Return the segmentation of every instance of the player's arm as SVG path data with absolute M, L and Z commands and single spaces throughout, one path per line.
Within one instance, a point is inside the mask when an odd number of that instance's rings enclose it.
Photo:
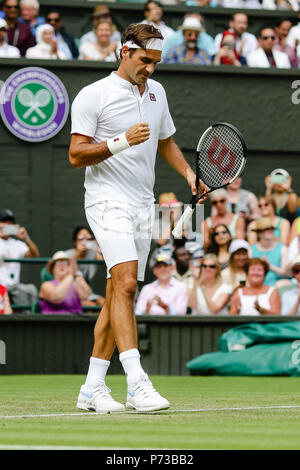
M 149 139 L 150 134 L 150 130 L 147 123 L 137 123 L 132 126 L 125 132 L 123 138 L 121 135 L 103 142 L 98 143 L 94 143 L 92 137 L 87 136 L 75 133 L 71 135 L 71 141 L 69 151 L 69 160 L 71 165 L 75 168 L 83 168 L 101 163 L 108 158 L 122 150 L 126 147 L 118 146 L 118 142 L 125 138 L 125 142 L 128 147 L 142 143 Z M 112 142 L 116 139 L 116 143 Z
M 188 163 L 185 159 L 181 151 L 178 146 L 174 141 L 172 137 L 166 138 L 168 139 L 159 140 L 158 145 L 158 150 L 166 162 L 178 173 L 186 179 L 188 183 L 191 188 L 193 196 L 197 193 L 196 182 L 196 176 L 194 172 Z M 199 188 L 200 195 L 209 189 L 200 181 Z M 200 201 L 204 202 L 205 198 Z

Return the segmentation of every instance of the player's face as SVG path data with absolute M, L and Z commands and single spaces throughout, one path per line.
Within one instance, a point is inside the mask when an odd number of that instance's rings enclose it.
M 127 75 L 127 79 L 133 84 L 138 85 L 144 85 L 149 77 L 150 78 L 154 71 L 156 67 L 157 63 L 159 63 L 161 59 L 161 51 L 155 50 L 150 50 L 138 49 L 130 56 L 128 48 L 127 50 L 123 51 L 123 58 L 125 66 L 125 70 Z

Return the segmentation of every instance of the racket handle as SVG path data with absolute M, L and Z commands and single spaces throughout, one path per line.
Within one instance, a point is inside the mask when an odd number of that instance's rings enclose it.
M 183 231 L 184 225 L 185 227 L 188 221 L 192 216 L 193 212 L 194 212 L 195 208 L 188 206 L 185 210 L 172 232 L 172 235 L 177 238 L 181 236 Z

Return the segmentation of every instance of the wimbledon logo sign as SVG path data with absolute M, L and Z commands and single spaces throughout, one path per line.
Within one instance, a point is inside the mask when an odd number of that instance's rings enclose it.
M 6 81 L 1 91 L 0 111 L 4 123 L 7 127 L 16 137 L 29 142 L 39 142 L 47 140 L 53 137 L 61 130 L 65 123 L 69 112 L 69 102 L 66 90 L 62 82 L 52 73 L 45 69 L 37 67 L 27 67 L 19 70 L 10 76 Z

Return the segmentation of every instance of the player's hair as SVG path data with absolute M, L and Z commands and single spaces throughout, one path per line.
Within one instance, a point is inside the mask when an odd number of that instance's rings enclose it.
M 159 30 L 152 25 L 139 23 L 137 24 L 130 24 L 123 33 L 121 41 L 122 45 L 127 41 L 131 41 L 138 45 L 139 47 L 144 48 L 148 40 L 152 38 L 161 39 L 163 40 L 163 36 Z M 130 49 L 131 56 L 137 49 Z M 120 53 L 120 57 L 122 58 L 122 53 Z

